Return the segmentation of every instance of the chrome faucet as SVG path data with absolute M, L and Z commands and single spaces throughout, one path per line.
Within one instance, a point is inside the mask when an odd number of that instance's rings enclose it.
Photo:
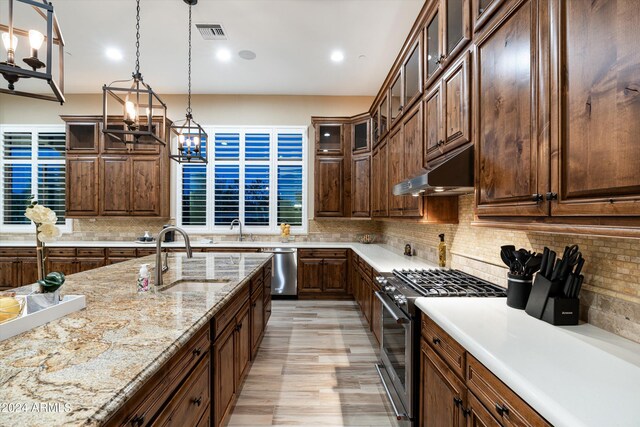
M 239 219 L 235 218 L 237 219 L 232 220 L 230 227 L 231 230 L 233 230 L 235 224 L 239 226 L 239 237 L 238 241 L 240 241 L 240 242 L 244 240 L 243 233 L 242 223 Z
M 156 253 L 155 276 L 155 286 L 158 287 L 162 286 L 163 280 L 163 273 L 168 270 L 167 255 L 164 261 L 162 259 L 162 239 L 167 232 L 172 231 L 178 231 L 184 238 L 187 257 L 192 259 L 192 252 L 188 234 L 181 228 L 175 226 L 171 226 L 161 230 L 156 239 Z

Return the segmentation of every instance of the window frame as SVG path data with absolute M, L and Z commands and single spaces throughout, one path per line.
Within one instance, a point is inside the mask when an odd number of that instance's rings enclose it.
M 189 164 L 176 164 L 176 195 L 174 204 L 176 223 L 190 233 L 224 235 L 233 234 L 229 226 L 216 226 L 214 218 L 214 182 L 216 165 L 239 165 L 239 217 L 242 221 L 243 229 L 247 234 L 268 235 L 279 234 L 280 230 L 277 221 L 278 210 L 277 195 L 278 165 L 288 165 L 301 166 L 302 174 L 302 226 L 291 226 L 291 235 L 308 235 L 308 178 L 307 174 L 309 161 L 308 154 L 308 126 L 203 126 L 209 137 L 207 142 L 206 189 L 206 225 L 182 225 L 182 194 L 183 167 Z M 245 225 L 245 177 L 247 165 L 260 165 L 269 167 L 269 226 L 264 226 Z M 215 135 L 221 133 L 238 133 L 240 139 L 239 156 L 238 160 L 215 160 Z M 245 160 L 245 134 L 265 133 L 270 135 L 269 154 L 269 160 Z M 293 133 L 300 134 L 302 138 L 302 158 L 298 160 L 278 160 L 278 134 Z
M 65 125 L 33 125 L 29 124 L 19 125 L 0 124 L 0 202 L 0 233 L 15 234 L 36 233 L 34 224 L 4 224 L 4 210 L 5 190 L 4 173 L 6 165 L 15 164 L 29 165 L 31 168 L 31 194 L 38 195 L 38 167 L 41 165 L 52 164 L 58 164 L 66 165 L 66 150 L 65 156 L 61 161 L 38 157 L 38 133 L 60 133 L 65 134 L 65 145 L 66 143 L 66 132 Z M 31 157 L 27 159 L 19 159 L 9 160 L 5 159 L 3 154 L 4 148 L 4 136 L 5 132 L 31 133 Z M 67 234 L 72 233 L 73 229 L 73 220 L 65 217 L 65 223 L 57 225 L 62 234 Z M 65 183 L 67 177 L 65 168 Z

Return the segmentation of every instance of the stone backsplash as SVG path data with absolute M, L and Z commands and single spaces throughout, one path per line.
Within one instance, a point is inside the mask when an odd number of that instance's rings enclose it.
M 510 244 L 541 252 L 546 245 L 560 254 L 567 245 L 578 244 L 586 261 L 583 271 L 585 282 L 581 296 L 581 315 L 585 321 L 640 343 L 640 239 L 608 238 L 560 234 L 538 233 L 471 226 L 473 218 L 473 195 L 466 195 L 459 198 L 459 224 L 443 226 L 389 221 L 381 222 L 382 241 L 400 250 L 409 242 L 420 257 L 437 262 L 438 235 L 444 232 L 448 250 L 448 265 L 506 287 L 506 268 L 500 258 L 500 246 Z

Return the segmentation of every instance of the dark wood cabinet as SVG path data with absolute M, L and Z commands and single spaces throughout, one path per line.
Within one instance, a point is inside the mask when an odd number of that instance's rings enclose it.
M 74 217 L 121 216 L 168 217 L 170 213 L 170 170 L 166 147 L 155 144 L 126 145 L 115 141 L 101 131 L 102 117 L 92 116 L 61 116 L 67 124 L 67 151 L 73 155 L 67 155 L 66 164 L 67 171 L 66 188 L 66 217 Z M 168 132 L 168 128 L 163 131 Z
M 388 184 L 387 188 L 388 198 L 388 211 L 389 217 L 402 217 L 403 203 L 404 196 L 397 196 L 393 194 L 393 186 L 402 181 L 404 177 L 404 164 L 405 158 L 404 145 L 402 137 L 402 127 L 398 126 L 389 133 L 388 148 Z
M 19 278 L 21 273 L 20 262 L 16 258 L 10 257 L 2 257 L 0 260 L 0 290 L 8 289 L 20 286 Z
M 388 217 L 388 161 L 387 141 L 385 139 L 374 151 L 372 155 L 371 191 L 371 205 L 373 217 Z
M 236 375 L 236 390 L 239 390 L 240 385 L 247 374 L 250 366 L 250 362 L 252 354 L 251 329 L 251 315 L 249 302 L 247 302 L 240 310 L 236 316 L 237 327 L 236 336 L 236 347 L 234 356 L 237 364 Z
M 389 114 L 390 122 L 389 127 L 392 128 L 399 117 L 402 113 L 404 106 L 403 102 L 402 81 L 402 73 L 400 69 L 397 74 L 391 85 L 389 92 L 389 98 L 390 110 Z
M 538 98 L 534 90 L 538 77 L 538 39 L 539 31 L 537 15 L 538 5 L 537 0 L 520 1 L 501 19 L 486 31 L 477 42 L 474 71 L 475 79 L 475 98 L 476 172 L 477 176 L 476 203 L 478 215 L 539 216 L 546 216 L 549 211 L 548 203 L 542 197 L 549 185 L 549 166 L 542 155 L 548 151 L 548 140 L 540 138 L 537 130 Z
M 352 217 L 371 217 L 371 205 L 370 201 L 371 191 L 370 185 L 371 181 L 371 154 L 365 154 L 353 158 L 352 163 L 352 180 L 351 199 L 352 203 L 351 214 Z
M 371 310 L 371 329 L 374 336 L 379 343 L 381 343 L 382 337 L 382 302 L 376 297 L 375 293 L 381 291 L 381 286 L 375 281 L 375 277 L 379 275 L 374 272 L 372 281 Z
M 467 394 L 468 399 L 467 402 L 467 427 L 501 427 L 501 425 L 472 393 Z
M 463 381 L 455 375 L 447 365 L 423 339 L 421 343 L 420 364 L 420 387 L 421 391 L 420 410 L 420 425 L 425 427 L 446 426 L 454 426 L 463 427 L 465 423 L 464 410 L 466 406 L 467 390 Z
M 430 161 L 440 156 L 442 153 L 441 147 L 444 143 L 444 137 L 442 103 L 441 84 L 436 84 L 426 93 L 423 101 L 425 118 L 424 117 L 425 149 L 424 167 L 426 167 Z
M 415 101 L 419 99 L 422 92 L 423 85 L 422 70 L 422 37 L 417 38 L 409 52 L 403 64 L 402 74 L 403 82 L 403 109 L 409 108 Z
M 77 263 L 75 257 L 65 257 L 49 256 L 47 262 L 47 270 L 50 272 L 60 272 L 66 275 L 74 274 L 79 272 Z
M 235 362 L 236 346 L 237 327 L 236 323 L 231 323 L 225 330 L 216 340 L 213 347 L 214 381 L 213 389 L 214 409 L 214 426 L 220 426 L 229 413 L 236 394 L 236 385 L 237 367 Z
M 309 250 L 301 248 L 298 252 L 298 295 L 302 297 L 319 298 L 336 298 L 348 296 L 348 280 L 349 268 L 347 250 L 317 249 Z
M 99 195 L 98 191 L 99 173 L 99 160 L 95 157 L 66 156 L 66 176 L 65 180 L 66 194 L 66 204 L 65 215 L 68 217 L 80 217 L 89 216 L 93 217 L 99 215 Z
M 427 16 L 425 30 L 425 87 L 429 87 L 431 83 L 438 75 L 442 68 L 441 63 L 444 57 L 441 36 L 442 32 L 441 25 L 441 19 L 440 0 L 432 1 L 432 7 Z
M 352 119 L 351 128 L 351 141 L 353 154 L 360 154 L 369 152 L 371 148 L 371 117 L 367 114 L 363 114 Z
M 418 103 L 409 111 L 404 115 L 402 125 L 402 137 L 404 148 L 404 158 L 402 176 L 402 180 L 413 178 L 424 173 L 423 163 L 424 153 L 422 104 Z M 402 217 L 420 217 L 423 213 L 423 197 L 401 196 L 402 200 Z
M 327 155 L 331 156 L 342 155 L 344 154 L 344 136 L 343 138 L 344 128 L 342 123 L 327 123 L 325 124 L 320 124 L 316 126 L 316 154 L 320 156 Z
M 555 1 L 553 21 L 556 25 L 553 31 L 558 37 L 552 49 L 557 50 L 558 59 L 552 77 L 552 92 L 558 95 L 556 125 L 552 126 L 552 154 L 551 191 L 555 195 L 551 205 L 551 216 L 640 216 L 640 120 L 640 51 L 638 47 L 640 20 L 637 1 L 612 0 L 596 4 L 577 0 Z
M 472 0 L 472 7 L 473 27 L 474 31 L 479 31 L 488 21 L 498 9 L 500 6 L 506 2 L 506 0 Z
M 264 311 L 265 307 L 264 300 L 264 290 L 262 287 L 251 295 L 251 354 L 252 360 L 257 355 L 258 349 L 263 335 L 265 323 L 265 315 Z
M 20 280 L 17 282 L 21 285 L 26 285 L 36 283 L 38 279 L 38 266 L 37 260 L 35 255 L 27 258 L 19 258 L 20 274 Z
M 316 167 L 315 206 L 316 216 L 325 217 L 340 217 L 344 216 L 344 158 L 322 157 L 316 157 Z

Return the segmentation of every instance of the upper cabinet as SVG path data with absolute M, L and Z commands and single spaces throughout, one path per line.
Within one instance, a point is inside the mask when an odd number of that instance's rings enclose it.
M 428 16 L 425 28 L 425 87 L 430 86 L 440 72 L 446 68 L 466 46 L 471 39 L 470 0 L 438 0 L 433 3 L 433 7 Z
M 328 117 L 312 117 L 315 134 L 315 147 L 314 206 L 315 217 L 342 217 L 349 216 L 350 208 L 350 170 L 351 140 L 352 134 L 349 118 L 338 117 L 334 118 Z
M 539 33 L 537 14 L 537 0 L 522 1 L 491 27 L 476 43 L 476 50 L 474 72 L 476 105 L 475 114 L 477 198 L 477 215 L 539 216 L 548 214 L 548 204 L 542 197 L 549 185 L 548 165 L 541 156 L 546 150 L 547 139 L 540 138 L 537 130 L 538 98 L 533 90 L 539 77 L 537 63 L 539 57 L 537 41 Z
M 404 85 L 404 103 L 403 101 L 404 108 L 409 108 L 420 96 L 422 92 L 422 76 L 421 72 L 422 68 L 421 54 L 422 40 L 420 37 L 415 43 L 409 53 L 403 65 L 403 71 L 402 73 Z
M 371 147 L 371 136 L 370 127 L 371 119 L 368 114 L 367 115 L 359 116 L 352 121 L 351 126 L 352 153 L 356 154 L 365 153 L 370 151 Z
M 482 27 L 491 17 L 506 0 L 472 0 L 472 5 L 473 25 L 474 31 L 479 31 Z
M 558 97 L 556 124 L 552 126 L 552 152 L 559 155 L 552 156 L 551 215 L 556 216 L 640 216 L 640 58 L 639 39 L 640 18 L 638 1 L 613 0 L 597 3 L 580 0 L 554 0 L 553 4 L 557 26 L 552 33 L 559 35 L 555 41 L 559 59 L 552 77 L 552 90 Z
M 99 123 L 96 121 L 87 121 L 71 119 L 65 122 L 66 132 L 66 148 L 68 153 L 73 154 L 97 154 L 99 149 L 100 127 Z
M 380 104 L 379 111 L 378 122 L 379 120 L 379 138 L 383 138 L 386 133 L 388 129 L 389 106 L 388 97 L 388 93 L 385 93 Z
M 399 71 L 396 76 L 391 85 L 389 97 L 390 99 L 390 127 L 392 127 L 401 114 L 403 109 L 402 86 L 402 80 L 401 71 Z
M 316 126 L 316 155 L 342 155 L 344 152 L 343 125 L 338 123 L 332 123 L 330 124 L 320 124 Z

